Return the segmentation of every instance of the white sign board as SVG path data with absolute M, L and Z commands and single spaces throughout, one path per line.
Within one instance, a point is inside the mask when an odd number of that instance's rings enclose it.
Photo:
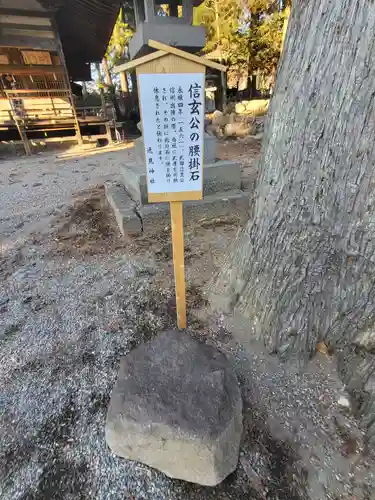
M 167 193 L 202 192 L 203 176 L 203 147 L 204 125 L 204 73 L 194 73 L 182 74 L 139 74 L 139 86 L 143 133 L 145 148 L 148 189 L 148 194 Z

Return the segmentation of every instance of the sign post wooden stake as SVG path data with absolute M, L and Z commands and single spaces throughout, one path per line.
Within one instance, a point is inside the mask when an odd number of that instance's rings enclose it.
M 176 297 L 176 302 L 177 322 L 178 328 L 185 329 L 187 325 L 186 314 L 186 289 L 184 271 L 184 245 L 183 222 L 183 206 L 181 201 L 172 201 L 170 204 L 171 222 L 172 234 L 173 257 Z
M 171 223 L 176 297 L 177 325 L 182 329 L 187 327 L 186 312 L 186 292 L 184 266 L 183 201 L 201 200 L 203 196 L 203 165 L 205 85 L 205 71 L 207 66 L 220 71 L 226 71 L 225 67 L 219 64 L 155 41 L 149 40 L 148 44 L 157 51 L 114 68 L 116 73 L 136 68 L 141 119 L 143 128 L 148 195 L 149 203 L 170 202 Z

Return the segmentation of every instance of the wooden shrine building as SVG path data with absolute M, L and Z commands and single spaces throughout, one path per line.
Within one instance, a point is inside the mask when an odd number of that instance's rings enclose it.
M 120 2 L 108 0 L 0 0 L 0 142 L 5 134 L 16 140 L 22 139 L 26 153 L 31 154 L 29 141 L 38 134 L 56 136 L 62 130 L 72 130 L 78 142 L 82 141 L 82 130 L 87 130 L 89 126 L 99 124 L 106 126 L 108 138 L 110 132 L 105 111 L 98 111 L 90 114 L 76 107 L 72 86 L 73 81 L 86 81 L 91 79 L 90 62 L 100 61 L 105 53 L 120 6 Z

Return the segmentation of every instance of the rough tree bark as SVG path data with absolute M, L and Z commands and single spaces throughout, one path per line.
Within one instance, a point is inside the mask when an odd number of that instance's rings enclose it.
M 338 352 L 340 370 L 357 403 L 357 410 L 364 415 L 369 429 L 369 437 L 375 440 L 375 159 L 375 3 L 370 0 L 344 0 L 333 2 L 329 0 L 295 0 L 273 99 L 271 104 L 259 168 L 260 172 L 253 218 L 238 236 L 227 256 L 219 274 L 209 287 L 212 305 L 247 321 L 249 337 L 262 338 L 270 351 L 306 359 L 315 352 L 317 342 L 324 341 Z

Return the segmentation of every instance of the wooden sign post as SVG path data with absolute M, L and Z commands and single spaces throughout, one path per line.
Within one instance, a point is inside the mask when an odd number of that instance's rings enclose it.
M 203 163 L 205 88 L 205 71 L 207 65 L 223 72 L 226 67 L 161 43 L 149 40 L 149 46 L 157 51 L 116 68 L 116 73 L 136 67 L 139 103 L 142 123 L 148 191 L 148 201 L 153 202 L 170 202 L 174 270 L 176 295 L 177 324 L 179 328 L 186 328 L 186 291 L 184 270 L 183 201 L 203 199 Z

